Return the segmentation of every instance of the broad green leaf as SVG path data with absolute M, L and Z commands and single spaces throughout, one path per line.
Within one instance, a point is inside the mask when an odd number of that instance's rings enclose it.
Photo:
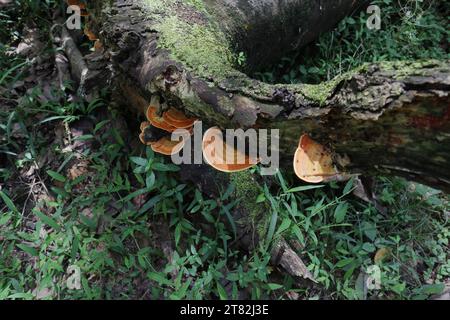
M 280 289 L 284 288 L 283 287 L 283 285 L 273 283 L 269 283 L 268 286 L 270 290 L 274 291 Z
M 346 266 L 353 262 L 355 260 L 352 258 L 345 258 L 347 259 L 340 260 L 336 265 L 336 267 L 341 268 Z
M 4 215 L 0 217 L 0 226 L 7 224 L 11 218 L 11 215 L 9 214 L 4 214 Z
M 272 240 L 274 235 L 277 222 L 278 218 L 278 213 L 275 211 L 273 211 L 268 230 L 266 240 L 266 245 L 269 245 Z
M 142 214 L 146 212 L 150 209 L 154 207 L 162 198 L 162 196 L 161 195 L 157 195 L 153 197 L 143 205 L 139 211 L 139 214 Z
M 266 197 L 265 197 L 264 193 L 260 194 L 259 194 L 256 200 L 256 203 L 261 203 L 266 201 Z
M 219 296 L 220 300 L 228 300 L 228 296 L 224 288 L 218 283 L 217 284 L 217 289 Z
M 336 223 L 342 223 L 345 219 L 346 214 L 349 206 L 347 202 L 341 202 L 336 208 L 334 214 L 335 219 Z
M 51 170 L 47 170 L 47 174 L 55 180 L 61 182 L 65 183 L 64 182 L 66 181 L 66 177 L 65 177 L 57 172 Z
M 403 293 L 402 292 L 406 289 L 406 285 L 403 281 L 402 283 L 398 283 L 392 286 L 391 289 L 396 293 L 399 295 Z
M 179 242 L 181 238 L 182 225 L 179 223 L 178 223 L 175 229 L 175 245 L 178 247 Z
M 5 203 L 9 210 L 13 212 L 18 212 L 18 211 L 13 202 L 3 191 L 0 191 L 0 196 Z
M 435 284 L 425 285 L 420 289 L 421 293 L 428 295 L 434 295 L 441 294 L 445 289 L 445 284 L 441 283 L 437 283 L 439 284 Z
M 285 218 L 280 225 L 276 233 L 279 235 L 280 234 L 287 230 L 290 226 L 291 224 L 291 220 L 289 218 Z
M 364 243 L 362 247 L 366 252 L 371 253 L 375 252 L 376 248 L 372 243 Z
M 146 166 L 148 162 L 148 160 L 140 157 L 131 157 L 130 159 L 131 161 L 139 166 Z
M 362 225 L 361 226 L 364 233 L 370 240 L 374 241 L 377 235 L 377 229 L 375 225 L 366 221 L 367 222 L 362 223 Z
M 300 229 L 297 225 L 293 225 L 292 230 L 301 244 L 303 245 L 305 244 L 305 240 L 303 235 Z
M 224 205 L 223 210 L 231 226 L 233 233 L 235 240 L 237 236 L 237 230 L 236 225 L 232 216 L 226 205 L 225 207 Z
M 349 180 L 344 188 L 343 193 L 345 195 L 351 192 L 353 188 L 354 183 L 354 179 L 353 178 Z
M 152 169 L 156 171 L 165 172 L 177 172 L 181 169 L 179 167 L 173 164 L 165 164 L 159 163 L 155 163 L 152 165 Z
M 34 248 L 24 244 L 16 244 L 17 247 L 27 253 L 31 255 L 32 256 L 38 256 L 38 251 Z
M 142 188 L 144 189 L 140 189 L 133 192 L 128 195 L 120 200 L 122 202 L 126 202 L 134 198 L 143 194 L 149 193 L 152 190 L 148 188 Z
M 151 188 L 154 186 L 156 180 L 156 176 L 155 176 L 154 172 L 149 173 L 151 174 L 147 174 L 146 181 L 146 187 L 150 189 Z
M 310 190 L 321 188 L 325 187 L 323 186 L 325 185 L 310 185 L 308 186 L 301 186 L 294 188 L 290 189 L 285 193 L 295 193 Z
M 153 272 L 149 272 L 147 275 L 149 279 L 155 281 L 161 285 L 166 285 L 171 286 L 173 283 L 165 277 L 167 276 L 162 273 Z
M 34 214 L 44 223 L 49 226 L 53 228 L 54 230 L 59 231 L 61 228 L 57 222 L 52 218 L 37 210 L 33 210 Z

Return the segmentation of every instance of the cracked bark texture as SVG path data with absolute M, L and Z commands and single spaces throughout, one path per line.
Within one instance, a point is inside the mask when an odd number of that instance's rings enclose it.
M 193 6 L 186 0 L 150 0 L 134 1 L 119 0 L 115 1 L 95 1 L 90 6 L 92 28 L 98 33 L 107 50 L 105 54 L 110 60 L 116 84 L 141 112 L 156 95 L 168 106 L 173 106 L 201 119 L 207 124 L 227 128 L 257 128 L 280 129 L 280 152 L 289 165 L 300 136 L 306 133 L 333 151 L 337 166 L 344 172 L 400 175 L 450 192 L 450 61 L 430 61 L 369 64 L 333 80 L 317 85 L 271 85 L 254 80 L 239 70 L 235 61 L 236 49 L 251 52 L 253 42 L 258 52 L 248 53 L 250 68 L 257 68 L 258 63 L 267 63 L 279 57 L 281 53 L 277 51 L 296 43 L 297 47 L 310 41 L 320 33 L 333 26 L 340 18 L 359 7 L 361 2 L 353 1 L 220 1 L 205 1 L 202 6 Z M 288 27 L 303 28 L 286 17 L 286 23 L 278 23 L 285 12 L 302 10 L 313 13 L 302 23 L 311 35 L 307 37 L 290 31 Z M 254 38 L 259 22 L 252 19 L 265 21 L 264 38 L 275 44 L 275 50 L 264 49 Z M 207 49 L 213 50 L 210 56 L 211 63 L 202 65 L 205 52 L 198 52 Z M 198 37 L 206 39 L 203 48 L 197 44 Z M 182 37 L 188 39 L 192 47 L 187 49 Z M 324 29 L 315 27 L 328 18 Z M 254 14 L 247 16 L 248 8 L 253 8 Z M 186 33 L 180 36 L 181 27 L 185 28 Z M 221 54 L 222 64 L 215 54 Z

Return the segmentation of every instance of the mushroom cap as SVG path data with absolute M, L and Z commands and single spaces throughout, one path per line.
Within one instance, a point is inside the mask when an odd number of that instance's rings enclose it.
M 167 123 L 163 117 L 159 117 L 157 113 L 157 108 L 152 106 L 151 106 L 147 108 L 146 116 L 147 118 L 150 123 L 155 127 L 171 133 L 175 131 L 177 128 Z
M 172 141 L 169 136 L 165 136 L 165 132 L 173 133 L 178 129 L 188 129 L 189 134 L 193 134 L 193 130 L 192 126 L 196 119 L 190 126 L 181 128 L 170 125 L 163 117 L 158 116 L 158 109 L 153 106 L 149 106 L 146 111 L 146 116 L 148 121 L 142 123 L 140 128 L 141 130 L 140 140 L 146 145 L 150 145 L 155 152 L 165 155 L 173 155 L 181 151 L 185 144 L 186 137 L 182 138 L 181 141 Z M 156 130 L 158 132 L 152 132 Z
M 151 147 L 153 151 L 161 154 L 170 156 L 175 154 L 181 151 L 185 144 L 184 138 L 180 141 L 173 141 L 169 139 L 171 138 L 165 137 L 164 137 L 157 142 L 151 144 Z
M 244 171 L 253 167 L 259 162 L 255 159 L 251 159 L 248 155 L 242 153 L 238 150 L 234 149 L 232 154 L 233 158 L 231 161 L 227 158 L 227 151 L 231 147 L 224 142 L 221 130 L 216 127 L 214 127 L 207 130 L 204 135 L 202 147 L 204 157 L 207 163 L 217 170 L 228 173 Z M 243 163 L 239 163 L 239 158 L 244 159 Z
M 192 127 L 197 119 L 193 118 L 189 118 L 180 111 L 174 108 L 172 108 L 165 112 L 164 111 L 163 117 L 166 123 L 179 129 L 186 129 Z
M 296 151 L 293 164 L 296 175 L 303 180 L 310 183 L 319 183 L 324 181 L 328 178 L 337 174 L 337 172 L 334 167 L 332 157 L 328 150 L 325 147 L 311 139 L 308 135 L 304 134 L 300 139 L 298 148 Z
M 159 117 L 157 113 L 158 111 L 158 110 L 155 106 L 151 106 L 151 105 L 147 108 L 146 113 L 146 117 L 148 121 L 152 121 L 151 120 L 156 118 Z

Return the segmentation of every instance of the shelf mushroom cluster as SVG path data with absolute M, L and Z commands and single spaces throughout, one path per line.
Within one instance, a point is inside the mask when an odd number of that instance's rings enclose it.
M 139 137 L 141 142 L 146 145 L 151 146 L 152 150 L 158 153 L 169 156 L 179 153 L 183 148 L 186 142 L 186 137 L 180 137 L 180 141 L 172 141 L 170 134 L 174 132 L 178 129 L 185 129 L 191 136 L 193 133 L 193 128 L 197 119 L 188 117 L 183 113 L 175 108 L 171 108 L 161 114 L 156 106 L 149 106 L 146 111 L 146 115 L 147 121 L 143 122 L 140 128 L 141 132 Z M 295 173 L 301 180 L 310 183 L 322 183 L 339 174 L 333 164 L 333 158 L 331 152 L 326 148 L 312 139 L 309 135 L 305 134 L 300 138 L 298 147 L 294 156 L 293 165 Z M 212 127 L 203 134 L 202 147 L 203 157 L 208 165 L 219 171 L 229 173 L 238 172 L 250 169 L 260 162 L 257 157 L 252 157 L 247 154 L 243 150 L 239 150 L 228 144 L 224 139 L 221 129 L 217 127 Z
M 147 121 L 141 124 L 141 130 L 140 139 L 143 144 L 151 146 L 152 150 L 161 154 L 171 156 L 181 151 L 185 144 L 185 140 L 182 136 L 180 141 L 172 141 L 169 134 L 174 132 L 178 129 L 184 129 L 191 134 L 193 133 L 193 127 L 197 119 L 187 117 L 181 112 L 173 108 L 172 108 L 165 112 L 160 117 L 158 114 L 158 109 L 153 106 L 149 106 L 146 112 Z
M 175 108 L 171 108 L 159 115 L 157 107 L 149 106 L 146 112 L 147 121 L 143 122 L 140 127 L 141 131 L 139 138 L 142 143 L 146 145 L 151 146 L 152 150 L 158 153 L 169 156 L 179 153 L 185 145 L 186 141 L 183 137 L 178 141 L 172 141 L 169 134 L 174 132 L 178 129 L 184 129 L 192 135 L 194 125 L 197 119 L 188 117 L 183 113 Z M 254 166 L 258 163 L 258 159 L 253 159 L 247 155 L 227 145 L 219 128 L 214 127 L 207 130 L 203 136 L 202 145 L 202 151 L 204 158 L 208 164 L 217 170 L 228 173 L 246 170 Z

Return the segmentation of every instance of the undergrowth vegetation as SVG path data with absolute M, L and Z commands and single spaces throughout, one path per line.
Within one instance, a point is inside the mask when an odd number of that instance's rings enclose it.
M 330 80 L 337 76 L 356 68 L 364 63 L 384 61 L 404 61 L 438 59 L 450 59 L 449 47 L 450 37 L 450 31 L 448 27 L 448 19 L 450 12 L 450 5 L 447 1 L 424 0 L 375 0 L 370 3 L 380 7 L 381 30 L 369 29 L 366 24 L 371 15 L 364 10 L 342 20 L 334 31 L 322 35 L 317 41 L 306 48 L 295 52 L 281 60 L 279 64 L 266 71 L 255 74 L 259 78 L 267 82 L 302 83 L 319 83 L 325 80 Z
M 30 70 L 30 61 L 5 52 L 20 39 L 22 32 L 3 20 L 10 35 L 2 34 L 0 63 L 0 299 L 243 299 L 247 298 L 276 299 L 422 299 L 442 292 L 450 276 L 449 238 L 449 198 L 438 191 L 397 178 L 378 178 L 375 185 L 378 204 L 387 210 L 353 196 L 357 181 L 308 186 L 280 171 L 271 184 L 266 184 L 257 199 L 237 199 L 233 183 L 217 198 L 208 198 L 193 186 L 179 181 L 179 168 L 140 144 L 137 137 L 139 119 L 127 118 L 109 98 L 109 93 L 91 102 L 71 100 L 56 88 L 51 88 L 53 99 L 43 99 L 43 88 L 36 84 L 25 90 L 22 83 Z M 269 223 L 254 251 L 246 252 L 238 247 L 228 216 L 240 200 L 268 206 Z M 294 279 L 270 264 L 270 246 L 282 236 L 289 242 L 304 261 L 317 283 Z M 369 269 L 378 270 L 380 288 L 371 290 L 364 285 Z M 353 31 L 346 24 L 357 27 L 359 23 L 347 19 L 330 37 Z M 332 68 L 338 56 L 322 57 Z M 435 33 L 429 40 L 434 45 L 441 40 Z M 354 52 L 350 44 L 341 44 L 340 48 Z M 435 50 L 436 57 L 442 56 L 439 48 Z M 348 61 L 346 68 L 359 61 Z M 421 32 L 418 37 L 429 37 Z M 356 55 L 361 62 L 366 58 Z

